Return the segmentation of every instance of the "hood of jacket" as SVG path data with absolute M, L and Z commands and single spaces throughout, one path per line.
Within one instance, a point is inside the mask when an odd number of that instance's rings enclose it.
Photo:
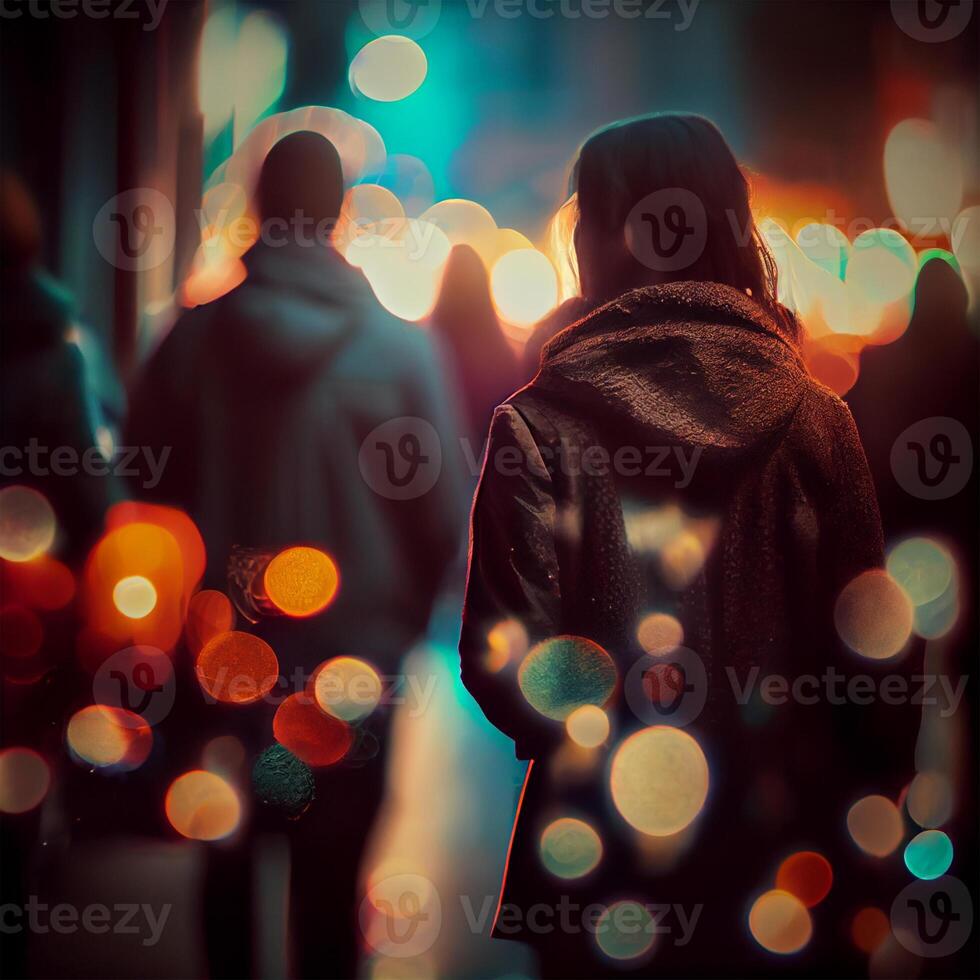
M 674 445 L 736 457 L 778 432 L 789 422 L 811 381 L 802 359 L 792 318 L 781 324 L 746 295 L 733 288 L 715 283 L 682 282 L 636 289 L 599 308 L 554 337 L 543 349 L 541 369 L 531 386 L 537 394 L 558 399 L 562 406 L 597 422 L 638 445 Z
M 274 247 L 258 244 L 243 257 L 247 273 L 245 283 L 203 311 L 214 322 L 209 334 L 214 363 L 226 363 L 238 377 L 254 376 L 265 384 L 291 384 L 311 374 L 322 373 L 325 363 L 333 360 L 354 331 L 365 324 L 366 319 L 378 317 L 379 307 L 363 274 L 331 249 L 293 245 Z

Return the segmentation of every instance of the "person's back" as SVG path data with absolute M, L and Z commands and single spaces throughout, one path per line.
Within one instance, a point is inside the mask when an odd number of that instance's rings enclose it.
M 387 736 L 401 658 L 423 634 L 442 577 L 457 551 L 464 511 L 449 410 L 438 360 L 427 335 L 383 311 L 363 276 L 326 245 L 305 244 L 256 244 L 245 257 L 247 279 L 229 294 L 182 317 L 153 357 L 136 392 L 128 437 L 134 445 L 172 448 L 155 498 L 184 508 L 199 526 L 207 549 L 206 586 L 229 589 L 228 562 L 258 571 L 270 555 L 291 544 L 318 547 L 335 559 L 339 572 L 339 592 L 326 610 L 307 618 L 267 617 L 246 627 L 268 640 L 278 657 L 280 683 L 251 710 L 199 703 L 171 737 L 199 742 L 203 732 L 237 733 L 252 760 L 273 742 L 273 715 L 287 696 L 307 693 L 314 668 L 332 657 L 348 655 L 368 662 L 382 679 L 381 702 L 354 726 L 349 756 L 315 768 L 315 797 L 301 814 L 258 808 L 235 849 L 209 854 L 206 916 L 220 915 L 225 925 L 208 948 L 212 974 L 250 975 L 249 950 L 239 939 L 250 927 L 250 842 L 256 829 L 288 834 L 291 843 L 290 920 L 296 976 L 354 976 L 359 948 L 350 923 L 358 902 L 359 863 L 384 791 Z M 264 162 L 257 195 L 262 216 L 289 225 L 295 219 L 333 222 L 339 213 L 343 192 L 339 157 L 331 143 L 313 133 L 297 133 L 278 142 Z M 360 674 L 343 695 L 355 700 L 363 697 Z M 322 733 L 306 740 L 315 751 Z
M 877 703 L 869 709 L 824 687 L 828 677 L 880 676 L 897 670 L 842 649 L 834 625 L 836 599 L 852 579 L 882 564 L 882 536 L 873 487 L 853 421 L 843 402 L 808 376 L 799 351 L 799 325 L 774 302 L 764 252 L 750 233 L 741 246 L 726 223 L 753 231 L 744 180 L 714 126 L 690 117 L 656 117 L 598 133 L 583 149 L 576 174 L 580 213 L 576 239 L 583 290 L 597 308 L 547 342 L 536 378 L 497 410 L 473 515 L 470 567 L 460 649 L 463 679 L 493 724 L 515 739 L 517 755 L 532 762 L 514 835 L 496 935 L 539 944 L 546 976 L 593 976 L 616 939 L 538 930 L 528 916 L 532 906 L 585 908 L 624 898 L 699 915 L 693 943 L 675 919 L 673 937 L 659 935 L 653 968 L 674 975 L 716 975 L 721 968 L 766 972 L 768 961 L 747 930 L 746 909 L 771 884 L 780 861 L 793 851 L 819 850 L 843 881 L 822 911 L 827 923 L 798 959 L 801 970 L 849 962 L 854 953 L 837 938 L 848 926 L 850 886 L 875 896 L 883 878 L 857 883 L 846 810 L 859 796 L 876 791 L 894 799 L 912 773 L 915 730 L 904 710 Z M 623 225 L 644 196 L 687 181 L 700 191 L 708 223 L 702 252 L 671 270 L 641 265 L 623 242 Z M 490 630 L 508 619 L 522 623 L 533 650 L 504 664 L 487 654 Z M 623 938 L 632 966 L 645 965 L 643 944 Z M 584 820 L 599 840 L 568 822 Z M 597 193 L 600 173 L 614 191 Z
M 100 532 L 103 514 L 115 497 L 115 481 L 96 443 L 96 403 L 91 391 L 82 354 L 70 338 L 74 311 L 69 295 L 36 265 L 40 242 L 40 227 L 34 204 L 22 183 L 9 172 L 0 176 L 0 295 L 3 301 L 0 322 L 0 433 L 3 452 L 1 475 L 4 483 L 28 485 L 46 495 L 53 508 L 61 533 L 57 544 L 68 557 L 80 558 Z
M 365 278 L 330 248 L 309 244 L 266 244 L 259 241 L 245 257 L 247 279 L 228 295 L 184 315 L 153 357 L 136 391 L 128 433 L 133 445 L 172 446 L 155 498 L 184 507 L 201 529 L 208 552 L 207 585 L 226 589 L 228 562 L 239 549 L 274 550 L 297 543 L 319 546 L 336 560 L 342 581 L 337 598 L 326 614 L 301 623 L 263 624 L 286 672 L 295 665 L 311 669 L 328 655 L 356 649 L 381 666 L 392 667 L 423 629 L 438 582 L 455 551 L 462 511 L 459 482 L 447 460 L 432 488 L 414 497 L 365 479 L 366 455 L 373 462 L 381 451 L 374 445 L 361 449 L 375 428 L 393 419 L 420 418 L 433 427 L 446 447 L 452 444 L 452 425 L 438 359 L 428 337 L 420 329 L 395 319 L 377 303 Z M 266 178 L 304 214 L 320 221 L 339 209 L 340 199 L 304 206 L 295 175 L 273 174 L 275 148 L 265 166 Z M 293 204 L 267 200 L 263 211 L 293 218 Z M 379 434 L 394 443 L 396 469 L 403 466 L 395 435 Z

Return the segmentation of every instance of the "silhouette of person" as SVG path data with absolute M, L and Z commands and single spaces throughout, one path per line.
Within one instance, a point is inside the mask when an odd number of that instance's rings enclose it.
M 55 543 L 65 557 L 79 558 L 100 532 L 104 513 L 119 491 L 97 443 L 95 434 L 100 418 L 82 354 L 70 335 L 76 324 L 72 300 L 65 290 L 39 267 L 41 228 L 36 206 L 22 181 L 9 171 L 0 172 L 0 290 L 4 299 L 0 319 L 0 429 L 4 456 L 0 478 L 4 484 L 25 484 L 43 493 L 54 509 L 61 536 Z
M 445 270 L 439 298 L 431 317 L 433 331 L 443 340 L 461 398 L 467 433 L 479 454 L 487 435 L 493 411 L 520 383 L 516 357 L 501 329 L 491 298 L 486 270 L 476 251 L 466 244 L 453 247 Z
M 347 653 L 368 660 L 383 677 L 397 676 L 400 658 L 423 632 L 444 572 L 457 552 L 465 505 L 456 463 L 454 424 L 431 338 L 419 328 L 396 319 L 378 304 L 365 278 L 331 247 L 325 230 L 339 217 L 344 190 L 340 157 L 328 139 L 301 131 L 276 142 L 263 164 L 255 195 L 264 233 L 244 258 L 247 279 L 229 294 L 183 315 L 152 358 L 135 392 L 128 436 L 137 445 L 172 446 L 172 454 L 154 497 L 185 509 L 200 527 L 208 553 L 206 584 L 226 589 L 229 560 L 235 546 L 269 552 L 297 543 L 319 547 L 335 558 L 342 584 L 328 610 L 309 619 L 266 619 L 254 627 L 276 650 L 289 693 L 324 660 Z M 383 789 L 387 710 L 382 704 L 366 722 L 381 747 L 373 758 L 317 770 L 316 798 L 305 815 L 289 823 L 273 815 L 269 824 L 289 833 L 292 844 L 291 913 L 295 970 L 299 976 L 344 977 L 355 975 L 358 947 L 356 880 L 361 856 Z M 236 850 L 213 855 L 209 911 L 212 968 L 216 975 L 243 975 L 249 952 L 224 903 L 235 904 L 242 928 L 247 928 L 248 871 Z M 235 729 L 254 754 L 271 744 L 273 705 L 263 705 L 261 717 L 251 714 Z M 235 713 L 213 704 L 201 710 L 229 730 Z M 385 449 L 395 470 L 385 485 Z
M 836 875 L 820 932 L 780 971 L 860 968 L 847 935 L 854 895 L 875 892 L 845 831 L 848 807 L 871 787 L 894 800 L 913 772 L 914 711 L 880 704 L 761 702 L 746 678 L 775 675 L 790 685 L 799 677 L 889 671 L 844 650 L 834 630 L 834 601 L 854 577 L 882 563 L 882 534 L 874 489 L 853 419 L 842 401 L 810 377 L 800 354 L 800 323 L 776 301 L 776 270 L 751 217 L 747 181 L 718 129 L 702 117 L 670 114 L 619 122 L 592 135 L 581 149 L 571 177 L 578 208 L 575 242 L 583 307 L 593 309 L 546 342 L 536 378 L 496 410 L 472 517 L 470 559 L 460 646 L 463 681 L 494 725 L 514 739 L 517 757 L 529 761 L 493 935 L 534 944 L 546 977 L 587 977 L 605 974 L 610 954 L 624 975 L 761 975 L 769 971 L 769 953 L 750 938 L 745 913 L 787 854 L 809 847 L 824 854 Z M 699 916 L 692 939 L 678 922 L 629 920 L 588 916 L 623 898 Z M 610 729 L 577 734 L 567 715 L 583 703 L 602 706 Z M 502 664 L 494 626 L 513 619 L 523 625 L 532 652 L 512 643 Z M 581 819 L 596 835 L 560 826 L 553 846 L 544 834 L 560 817 Z M 665 754 L 644 749 L 667 731 Z

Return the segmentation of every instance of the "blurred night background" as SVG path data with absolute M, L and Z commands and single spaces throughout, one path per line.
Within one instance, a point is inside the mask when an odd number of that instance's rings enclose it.
M 349 189 L 342 217 L 355 229 L 340 247 L 390 313 L 436 338 L 455 421 L 477 460 L 461 475 L 469 501 L 491 408 L 535 373 L 523 350 L 534 324 L 575 293 L 564 214 L 570 161 L 591 131 L 615 119 L 664 110 L 701 113 L 715 121 L 750 174 L 755 212 L 780 268 L 780 298 L 803 318 L 809 369 L 849 403 L 873 470 L 892 568 L 919 561 L 943 582 L 909 597 L 916 613 L 904 639 L 921 645 L 934 672 L 969 680 L 957 711 L 924 710 L 913 784 L 894 805 L 904 830 L 885 856 L 899 889 L 916 874 L 902 848 L 925 829 L 953 846 L 950 872 L 977 894 L 977 475 L 970 465 L 957 493 L 932 499 L 909 492 L 895 469 L 895 441 L 920 420 L 955 419 L 977 452 L 980 279 L 980 11 L 954 3 L 946 19 L 964 25 L 944 41 L 929 36 L 916 3 L 849 0 L 639 3 L 645 17 L 585 16 L 582 3 L 513 5 L 453 0 L 416 5 L 318 0 L 132 0 L 131 16 L 52 16 L 49 3 L 6 0 L 0 23 L 0 166 L 20 178 L 36 202 L 42 231 L 37 265 L 50 275 L 70 340 L 81 352 L 96 446 L 108 458 L 125 442 L 128 405 L 142 369 L 183 311 L 206 307 L 244 281 L 255 174 L 275 140 L 300 128 L 322 132 L 338 146 Z M 275 820 L 261 818 L 253 747 L 242 731 L 245 706 L 180 706 L 199 697 L 189 657 L 224 629 L 249 630 L 250 608 L 186 516 L 167 501 L 135 502 L 123 479 L 106 490 L 107 523 L 83 528 L 85 480 L 48 492 L 59 532 L 38 549 L 17 552 L 25 505 L 4 514 L 0 616 L 3 704 L 0 786 L 4 903 L 140 904 L 171 908 L 157 943 L 140 933 L 2 928 L 2 972 L 11 977 L 291 976 L 287 906 L 291 858 Z M 459 553 L 446 563 L 424 635 L 400 654 L 415 686 L 389 713 L 385 796 L 359 873 L 368 886 L 397 874 L 422 875 L 442 895 L 439 938 L 413 956 L 390 955 L 360 911 L 359 977 L 535 978 L 534 954 L 472 925 L 456 895 L 495 901 L 524 766 L 459 683 L 456 647 L 464 569 L 465 505 L 458 513 Z M 977 932 L 946 958 L 919 957 L 890 932 L 888 896 L 854 897 L 853 923 L 837 924 L 841 943 L 859 946 L 871 977 L 977 976 Z M 173 247 L 158 263 L 116 261 L 98 229 L 109 201 L 135 187 L 159 192 L 173 207 Z M 107 733 L 97 705 L 116 703 L 104 664 L 123 649 L 153 648 L 168 664 L 150 679 L 176 689 L 174 709 L 140 727 Z M 435 228 L 426 261 L 413 264 L 369 248 L 386 221 L 407 237 Z M 197 816 L 179 813 L 173 781 L 203 771 L 218 779 L 190 790 Z M 14 315 L 2 294 L 4 388 L 19 391 L 7 321 Z M 150 616 L 118 615 L 155 573 Z M 331 882 L 329 840 L 305 875 Z M 260 745 L 274 746 L 270 717 L 253 715 Z M 175 391 L 193 401 L 199 379 L 173 379 Z M 770 887 L 777 867 L 759 866 L 759 888 Z M 480 336 L 493 335 L 495 356 L 482 356 Z M 369 764 L 371 733 L 354 742 Z M 57 412 L 57 393 L 32 411 Z M 416 11 L 405 27 L 391 11 Z M 32 482 L 3 475 L 4 489 Z M 114 601 L 98 593 L 117 582 Z M 172 586 L 174 610 L 161 612 Z

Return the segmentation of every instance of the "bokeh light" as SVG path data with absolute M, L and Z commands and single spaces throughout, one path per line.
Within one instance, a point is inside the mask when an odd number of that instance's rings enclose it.
M 152 582 L 144 576 L 135 575 L 125 577 L 117 582 L 113 590 L 113 602 L 120 613 L 131 619 L 143 619 L 151 613 L 157 604 L 157 592 Z
M 89 706 L 78 711 L 69 720 L 66 731 L 66 740 L 73 756 L 83 763 L 100 769 L 111 768 L 126 771 L 138 768 L 148 757 L 153 745 L 153 731 L 139 715 L 122 708 L 99 704 Z
M 394 35 L 386 35 L 370 41 L 353 58 L 349 71 L 349 80 L 352 91 L 375 101 L 392 102 L 406 98 L 418 89 L 425 79 L 427 71 L 427 60 L 421 47 L 410 38 Z
M 279 743 L 308 765 L 315 767 L 332 765 L 344 757 L 351 746 L 353 739 L 352 730 L 347 723 L 321 710 L 312 697 L 302 692 L 286 698 L 279 706 L 273 720 L 273 735 Z
M 529 640 L 527 631 L 521 622 L 515 619 L 501 620 L 489 630 L 487 638 L 487 651 L 485 659 L 485 666 L 491 672 L 497 672 L 508 664 L 520 662 L 529 650 Z
M 829 861 L 820 853 L 812 851 L 800 851 L 789 856 L 781 864 L 776 875 L 776 887 L 795 896 L 808 908 L 815 906 L 824 899 L 829 892 L 833 881 L 833 873 Z
M 566 730 L 570 739 L 578 745 L 584 748 L 594 748 L 604 743 L 608 737 L 610 729 L 609 719 L 605 711 L 596 705 L 588 704 L 575 709 L 566 719 Z
M 653 948 L 656 931 L 652 914 L 644 904 L 629 899 L 613 903 L 601 914 L 596 923 L 596 942 L 603 953 L 615 960 L 631 960 L 643 956 Z
M 975 205 L 965 209 L 957 215 L 953 222 L 950 239 L 953 253 L 963 270 L 974 276 L 980 274 L 980 205 Z
M 226 778 L 234 777 L 238 775 L 246 759 L 246 751 L 242 741 L 235 735 L 220 735 L 209 740 L 202 751 L 202 768 Z
M 749 916 L 749 928 L 754 939 L 764 948 L 774 953 L 786 955 L 796 953 L 805 947 L 810 940 L 813 931 L 811 917 L 805 905 L 795 896 L 786 891 L 775 889 L 762 894 L 752 905 Z
M 32 560 L 23 562 L 0 562 L 0 593 L 6 602 L 22 604 L 35 610 L 52 611 L 65 608 L 75 596 L 75 580 L 72 571 L 61 562 L 47 555 L 42 555 Z
M 192 596 L 189 603 L 185 624 L 185 635 L 189 649 L 196 656 L 211 639 L 220 634 L 233 630 L 235 623 L 235 610 L 228 596 L 218 590 L 202 590 Z
M 906 119 L 894 126 L 887 138 L 884 149 L 884 178 L 889 201 L 893 213 L 915 237 L 943 237 L 961 204 L 963 193 L 963 178 L 961 162 L 955 150 L 945 142 L 936 124 L 922 119 Z
M 860 909 L 854 916 L 851 926 L 851 937 L 858 949 L 870 955 L 883 943 L 890 933 L 890 924 L 887 915 L 879 908 L 870 906 Z
M 936 598 L 915 607 L 913 628 L 916 634 L 925 639 L 938 639 L 949 633 L 957 623 L 960 613 L 960 604 L 958 574 L 954 571 L 953 577 L 944 592 Z
M 951 865 L 954 854 L 952 842 L 942 830 L 930 829 L 918 833 L 907 845 L 904 852 L 904 861 L 909 871 L 919 879 L 930 880 L 943 876 Z
M 795 241 L 797 245 L 806 258 L 835 279 L 843 281 L 845 277 L 846 266 L 850 251 L 850 243 L 844 233 L 833 225 L 817 223 L 809 223 L 798 230 Z
M 197 658 L 196 671 L 199 682 L 206 693 L 217 701 L 242 705 L 249 704 L 259 700 L 273 688 L 279 679 L 279 666 L 277 657 L 269 644 L 259 637 L 240 631 L 230 631 L 216 635 L 206 643 Z
M 609 654 L 597 644 L 583 637 L 566 635 L 543 641 L 532 648 L 522 662 L 518 672 L 518 681 L 521 692 L 532 707 L 543 715 L 554 720 L 563 721 L 577 708 L 586 704 L 603 705 L 612 693 L 616 682 L 616 668 Z
M 913 621 L 913 607 L 906 593 L 886 571 L 872 569 L 859 575 L 843 589 L 835 604 L 834 619 L 839 636 L 855 652 L 874 660 L 887 659 L 896 655 L 903 649 L 911 636 Z
M 859 848 L 869 855 L 881 858 L 891 854 L 900 846 L 904 833 L 904 824 L 900 811 L 892 801 L 881 795 L 869 795 L 856 802 L 848 812 L 846 820 L 849 833 Z
M 242 808 L 238 795 L 229 783 L 217 774 L 203 770 L 192 770 L 176 778 L 168 789 L 165 800 L 165 810 L 168 820 L 177 832 L 190 839 L 208 841 L 224 838 L 235 831 L 240 823 Z
M 470 246 L 487 262 L 487 255 L 495 253 L 498 230 L 494 218 L 486 208 L 476 202 L 465 199 L 453 198 L 438 202 L 422 213 L 421 220 L 437 227 L 447 239 L 451 246 L 466 244 Z
M 297 818 L 312 802 L 315 792 L 314 776 L 309 766 L 282 746 L 277 744 L 264 750 L 255 762 L 252 772 L 252 783 L 256 796 L 261 802 L 281 810 L 290 818 Z
M 682 625 L 674 616 L 664 613 L 651 613 L 642 619 L 637 630 L 637 640 L 642 649 L 647 653 L 654 656 L 662 656 L 672 651 L 683 643 L 684 633 Z
M 144 644 L 168 651 L 175 647 L 183 631 L 187 604 L 203 573 L 205 561 L 203 540 L 193 522 L 181 511 L 161 506 L 126 502 L 112 506 L 106 516 L 107 531 L 89 554 L 85 567 L 82 595 L 87 628 L 114 640 L 117 645 Z M 156 592 L 156 602 L 148 612 L 135 608 L 146 613 L 136 620 L 122 613 L 114 600 L 117 586 L 121 581 L 136 576 L 146 579 Z M 144 587 L 135 591 L 147 598 L 150 591 Z
M 658 837 L 674 834 L 688 826 L 701 812 L 708 793 L 709 779 L 708 765 L 701 747 L 692 736 L 683 730 L 666 726 L 654 726 L 634 733 L 618 747 L 612 761 L 610 780 L 613 801 L 618 811 L 629 824 L 641 832 Z
M 309 547 L 292 547 L 282 551 L 271 560 L 264 573 L 263 583 L 267 596 L 276 608 L 287 615 L 295 617 L 308 617 L 322 612 L 333 600 L 339 587 L 339 574 L 336 564 L 328 555 L 317 549 Z
M 927 770 L 918 773 L 912 781 L 905 802 L 907 811 L 914 821 L 921 827 L 929 829 L 940 827 L 951 818 L 953 809 L 953 791 L 951 781 L 945 773 L 933 770 Z
M 955 572 L 955 563 L 949 551 L 939 543 L 927 537 L 912 537 L 901 542 L 889 550 L 886 562 L 886 571 L 904 590 L 914 606 L 920 606 L 941 596 L 949 586 Z
M 491 292 L 498 314 L 509 323 L 519 326 L 531 326 L 547 314 L 558 304 L 558 280 L 554 267 L 546 255 L 535 249 L 522 248 L 507 252 L 495 262 L 491 270 Z
M 38 806 L 44 799 L 50 787 L 51 775 L 48 764 L 37 752 L 29 748 L 19 747 L 13 747 L 0 750 L 0 813 L 17 814 L 28 812 Z
M 382 682 L 376 670 L 366 661 L 344 655 L 327 661 L 316 669 L 313 679 L 313 686 L 316 702 L 322 710 L 343 721 L 359 721 L 372 713 L 379 703 L 382 693 Z
M 26 562 L 37 558 L 48 550 L 54 543 L 56 531 L 56 521 L 54 511 L 44 495 L 33 489 L 19 484 L 0 489 L 0 557 L 13 562 Z
M 549 872 L 563 879 L 575 879 L 585 876 L 596 867 L 601 859 L 603 850 L 600 837 L 590 825 L 576 818 L 564 817 L 551 822 L 544 830 L 539 841 L 539 851 L 543 865 Z
M 435 306 L 439 294 L 443 270 L 451 250 L 449 239 L 436 225 L 421 219 L 387 219 L 378 225 L 359 229 L 346 248 L 345 257 L 348 262 L 362 270 L 379 302 L 390 312 L 402 319 L 413 322 L 426 318 Z
M 278 99 L 284 89 L 288 56 L 288 41 L 285 30 L 274 16 L 264 11 L 253 11 L 243 18 L 229 7 L 213 12 L 206 21 L 201 40 L 201 55 L 198 61 L 198 98 L 203 116 L 206 134 L 212 138 L 229 123 L 233 122 L 234 142 L 238 144 L 257 118 Z

